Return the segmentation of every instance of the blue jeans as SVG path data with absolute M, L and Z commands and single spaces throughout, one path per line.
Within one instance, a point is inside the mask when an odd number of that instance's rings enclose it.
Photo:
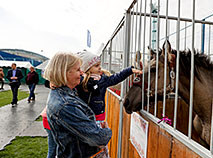
M 47 131 L 48 135 L 48 153 L 47 158 L 55 158 L 56 156 L 56 146 L 57 146 L 53 137 L 51 130 L 48 129 L 44 129 Z
M 30 92 L 30 94 L 28 100 L 32 99 L 31 98 L 35 99 L 35 95 L 34 92 L 36 85 L 37 84 L 32 84 L 28 85 Z

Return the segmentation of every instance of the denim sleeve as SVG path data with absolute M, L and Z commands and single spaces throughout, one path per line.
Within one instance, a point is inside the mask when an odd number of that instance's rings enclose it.
M 129 76 L 133 74 L 132 69 L 132 67 L 130 67 L 123 69 L 121 72 L 114 74 L 109 77 L 108 78 L 106 82 L 105 81 L 106 85 L 104 86 L 109 87 L 115 85 L 121 82 L 127 78 Z
M 65 127 L 73 135 L 77 137 L 83 142 L 88 144 L 91 146 L 98 146 L 107 145 L 107 144 L 111 138 L 112 134 L 112 133 L 111 129 L 107 128 L 99 128 L 94 120 L 90 119 L 85 113 L 85 111 L 78 107 L 73 107 L 72 105 L 68 105 L 70 106 L 67 106 L 61 110 L 60 115 L 60 121 L 63 127 Z

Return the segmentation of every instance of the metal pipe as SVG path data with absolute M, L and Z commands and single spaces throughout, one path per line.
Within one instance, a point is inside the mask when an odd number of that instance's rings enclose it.
M 129 13 L 126 13 L 125 28 L 124 33 L 125 35 L 124 40 L 125 38 L 124 44 L 125 48 L 124 49 L 124 55 L 123 64 L 123 68 L 127 67 L 127 65 L 128 61 L 127 61 L 129 54 L 130 37 L 130 26 L 131 22 L 130 18 L 131 18 Z M 122 147 L 122 136 L 123 120 L 123 104 L 124 103 L 120 102 L 120 105 L 119 120 L 118 143 L 118 149 L 117 158 L 121 158 L 121 154 L 122 150 L 121 145 Z M 126 85 L 124 80 L 121 84 L 121 98 L 123 98 L 124 97 L 124 93 L 126 89 Z
M 195 34 L 194 36 L 195 32 L 195 0 L 193 0 L 193 6 L 192 21 L 192 44 L 191 59 L 191 69 L 190 84 L 190 102 L 189 106 L 190 104 L 189 110 L 190 108 L 189 114 L 189 118 L 188 133 L 188 138 L 191 139 L 192 122 L 193 104 L 193 98 L 194 82 L 194 40 Z
M 143 66 L 143 72 L 144 72 L 145 62 L 145 41 L 146 27 L 146 10 L 147 0 L 145 0 L 145 2 L 144 11 L 145 9 L 144 13 L 145 11 L 144 18 L 144 25 L 143 40 L 143 64 L 142 62 Z M 144 108 L 144 79 L 145 81 L 144 73 L 143 73 L 142 77 L 143 75 L 142 84 L 142 111 Z
M 178 88 L 179 84 L 178 86 L 179 76 L 179 60 L 180 50 L 179 52 L 180 46 L 180 0 L 178 0 L 178 14 L 177 29 L 177 34 L 176 38 L 177 36 L 176 41 L 177 50 L 176 65 L 176 79 L 175 94 L 175 100 L 174 115 L 174 120 L 173 125 L 174 129 L 176 129 L 177 115 L 178 98 L 178 90 L 179 86 Z
M 109 97 L 109 92 L 107 90 L 107 97 L 106 95 L 107 100 L 106 105 L 106 123 L 108 118 L 108 116 L 107 118 L 108 112 L 108 106 L 109 102 L 108 95 Z
M 185 20 L 185 35 L 184 46 L 184 50 L 186 50 L 186 42 L 187 30 L 187 25 L 186 27 L 187 23 Z
M 204 54 L 204 51 L 205 47 L 204 49 L 205 45 L 205 24 L 202 24 L 201 29 L 201 53 Z M 202 20 L 205 21 L 205 19 Z
M 156 50 L 157 54 L 156 59 L 156 76 L 155 83 L 156 81 L 155 86 L 155 103 L 154 116 L 158 115 L 157 114 L 157 97 L 158 81 L 158 71 L 159 55 L 159 44 L 160 30 L 159 32 L 160 28 L 160 20 L 159 16 L 160 8 L 160 0 L 158 0 L 158 9 L 157 24 L 157 41 Z
M 147 99 L 147 112 L 149 112 L 149 101 L 150 95 L 149 97 L 150 91 L 150 77 L 151 79 L 150 72 L 150 58 L 151 60 L 150 54 L 150 50 L 148 53 L 148 62 L 149 60 L 148 65 L 148 87 L 147 94 L 148 92 Z M 152 10 L 152 0 L 150 0 L 150 21 L 149 25 L 150 23 L 149 38 L 149 48 L 152 49 L 151 43 L 152 37 L 151 32 L 152 34 L 152 16 L 151 18 Z
M 160 15 L 161 20 L 162 19 L 177 20 L 178 20 L 178 17 L 172 16 L 170 16 Z M 212 25 L 213 25 L 213 22 L 209 21 L 195 20 L 194 19 L 195 23 L 207 24 Z M 192 19 L 186 18 L 180 18 L 180 21 L 192 22 Z M 150 16 L 150 14 L 149 13 L 139 13 L 135 12 L 134 15 L 140 15 L 141 14 L 143 16 L 146 14 L 146 16 Z M 157 16 L 157 15 L 152 13 L 151 16 L 156 18 Z
M 208 55 L 210 58 L 210 49 L 211 37 L 211 25 L 209 25 L 209 36 L 208 49 Z
M 111 72 L 111 68 L 112 56 L 112 40 L 110 41 L 109 54 L 109 58 L 108 67 L 108 71 Z
M 166 41 L 165 49 L 165 53 L 164 58 L 165 56 L 164 65 L 164 87 L 163 102 L 163 117 L 165 116 L 165 112 L 166 100 L 166 86 L 167 76 L 166 78 L 167 74 L 167 52 L 168 54 L 167 49 L 167 43 Z M 166 34 L 165 36 L 166 38 L 167 41 L 167 37 L 168 33 L 167 35 L 168 31 L 167 33 L 168 27 L 168 0 L 166 2 L 166 32 L 165 30 Z
M 136 55 L 137 47 L 137 38 L 138 32 L 137 31 L 137 27 L 138 23 L 137 25 L 138 20 L 138 16 L 136 16 L 136 20 L 135 29 L 135 47 L 134 52 Z M 138 2 L 137 0 L 136 8 L 136 12 L 138 12 Z M 135 62 L 134 61 L 134 63 L 135 63 Z M 135 64 L 135 66 L 136 66 L 136 65 Z
M 141 29 L 142 31 L 141 27 L 142 23 L 142 18 L 141 13 L 139 17 L 140 17 L 139 20 L 140 18 L 139 23 L 139 30 L 138 43 L 138 51 L 142 50 L 141 49 Z M 140 2 L 140 14 L 142 11 L 142 0 Z M 139 62 L 138 64 L 140 64 Z

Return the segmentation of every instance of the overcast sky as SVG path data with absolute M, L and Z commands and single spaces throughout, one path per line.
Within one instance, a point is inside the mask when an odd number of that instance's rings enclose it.
M 126 8 L 131 4 L 132 0 L 0 0 L 0 48 L 15 48 L 22 49 L 39 53 L 43 50 L 45 56 L 50 57 L 55 53 L 59 51 L 79 51 L 84 49 L 88 49 L 86 44 L 87 30 L 90 30 L 92 41 L 90 51 L 96 51 L 100 47 L 101 43 L 106 43 L 123 16 Z
M 43 50 L 43 56 L 52 57 L 57 51 L 69 51 L 76 52 L 84 49 L 88 49 L 86 43 L 87 29 L 91 31 L 92 42 L 90 50 L 94 52 L 100 47 L 101 43 L 106 43 L 109 39 L 125 12 L 132 2 L 132 0 L 0 0 L 0 48 L 13 48 L 22 49 L 39 53 Z M 213 13 L 213 4 L 212 0 L 206 0 L 198 1 L 196 3 L 197 13 L 197 20 Z M 185 1 L 182 0 L 182 12 L 191 13 L 190 5 L 192 4 L 192 0 Z M 169 0 L 171 10 L 176 10 L 176 0 Z M 165 0 L 160 2 L 163 3 L 167 1 Z M 192 14 L 188 14 L 190 18 Z M 185 16 L 186 14 L 181 14 Z

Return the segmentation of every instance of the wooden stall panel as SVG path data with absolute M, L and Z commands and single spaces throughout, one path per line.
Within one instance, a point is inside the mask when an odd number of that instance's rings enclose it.
M 158 147 L 159 131 L 159 127 L 154 124 L 153 122 L 149 121 L 148 137 L 148 144 L 147 153 L 147 157 L 153 158 L 157 158 L 158 156 Z
M 120 107 L 119 100 L 111 94 L 109 92 L 108 99 L 108 104 L 107 121 L 109 126 L 112 130 L 112 137 L 110 141 L 108 146 L 109 148 L 109 153 L 111 158 L 115 158 L 117 157 L 118 143 L 118 137 L 119 121 L 119 115 Z
M 195 153 L 190 149 L 177 140 L 175 139 L 173 140 L 172 151 L 172 158 L 201 158 L 200 156 Z
M 180 142 L 159 126 L 145 117 L 141 116 L 149 122 L 148 137 L 147 158 L 201 158 L 199 156 Z M 110 156 L 112 158 L 117 158 L 118 146 L 119 117 L 120 102 L 116 97 L 109 93 L 108 97 L 107 120 L 109 126 L 112 130 L 112 138 L 108 144 Z M 123 108 L 123 122 L 122 137 L 122 141 L 121 158 L 140 158 L 139 154 L 130 141 L 130 129 L 131 115 L 127 114 Z M 173 100 L 168 100 L 167 103 L 166 114 L 169 118 L 173 118 L 172 112 L 174 109 L 172 104 Z M 181 117 L 181 113 L 187 113 L 188 109 L 183 108 L 186 106 L 183 102 L 179 101 L 178 110 L 178 117 Z M 158 104 L 158 115 L 162 115 L 162 104 Z M 180 123 L 185 126 L 184 122 L 180 121 L 177 126 L 180 128 Z M 188 116 L 188 114 L 182 115 L 184 118 Z M 185 121 L 186 124 L 188 117 Z M 150 107 L 150 111 L 152 110 Z

